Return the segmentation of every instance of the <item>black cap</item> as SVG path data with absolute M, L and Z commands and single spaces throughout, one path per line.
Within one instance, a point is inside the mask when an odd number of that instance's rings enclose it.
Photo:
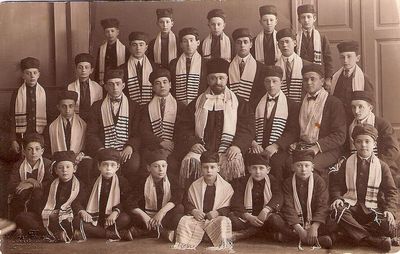
M 314 6 L 310 4 L 304 4 L 306 5 L 302 5 L 298 6 L 297 11 L 298 16 L 299 16 L 304 13 L 311 13 L 315 14 L 316 12 Z
M 110 28 L 119 28 L 119 26 L 120 24 L 118 19 L 114 18 L 107 18 L 109 19 L 105 19 L 101 20 L 101 24 L 103 28 L 103 29 Z
M 249 153 L 246 157 L 246 164 L 247 166 L 258 165 L 264 165 L 268 167 L 269 165 L 269 160 L 267 156 L 265 155 L 253 153 Z
M 115 68 L 117 69 L 108 69 L 105 74 L 105 79 L 106 81 L 110 79 L 119 78 L 123 80 L 124 80 L 124 70 L 120 68 Z
M 304 65 L 302 69 L 302 75 L 306 74 L 304 73 L 313 72 L 317 73 L 322 77 L 324 77 L 325 74 L 323 66 L 320 64 L 311 63 L 311 64 Z
M 76 65 L 81 62 L 87 62 L 91 64 L 92 68 L 94 67 L 94 59 L 90 54 L 86 53 L 81 53 L 77 55 L 76 54 L 75 61 L 75 65 Z
M 374 140 L 376 140 L 378 136 L 378 132 L 376 128 L 373 125 L 369 124 L 359 124 L 361 125 L 356 125 L 353 130 L 352 135 L 351 135 L 354 141 L 359 135 L 367 135 L 371 136 Z
M 194 35 L 197 41 L 199 38 L 199 33 L 197 29 L 193 27 L 184 27 L 186 28 L 182 28 L 179 32 L 179 38 L 181 41 L 183 37 L 187 35 Z
M 76 156 L 74 152 L 72 151 L 57 151 L 56 153 L 55 151 L 53 155 L 52 155 L 54 163 L 53 169 L 55 169 L 58 163 L 62 161 L 69 161 L 75 164 L 76 158 Z
M 40 67 L 40 61 L 37 59 L 33 57 L 29 57 L 22 59 L 20 62 L 20 67 L 22 71 L 26 69 L 35 68 L 39 69 Z
M 154 82 L 157 78 L 164 77 L 168 78 L 169 81 L 171 81 L 171 75 L 169 70 L 165 68 L 159 67 L 161 68 L 156 68 L 150 73 L 149 77 L 149 81 L 154 85 Z
M 229 67 L 229 62 L 224 59 L 220 58 L 212 58 L 214 59 L 210 59 L 207 63 L 207 74 L 218 73 L 224 73 L 228 75 Z
M 216 152 L 210 151 L 207 151 L 203 152 L 200 158 L 201 163 L 219 163 L 219 154 Z
M 160 9 L 156 9 L 156 10 L 157 19 L 164 18 L 162 17 L 172 18 L 173 13 L 173 9 L 171 8 L 162 8 L 164 9 L 158 8 Z
M 78 98 L 78 93 L 74 91 L 66 90 L 62 91 L 61 90 L 58 94 L 57 99 L 58 97 L 58 102 L 62 100 L 70 99 L 75 101 L 76 102 Z
M 281 67 L 279 66 L 274 65 L 264 66 L 264 71 L 265 77 L 279 77 L 281 80 L 283 76 L 283 71 Z
M 279 41 L 282 38 L 286 37 L 290 37 L 294 40 L 296 40 L 296 34 L 292 29 L 288 28 L 284 28 L 284 29 L 279 30 L 276 35 L 276 39 Z
M 304 150 L 294 150 L 293 153 L 293 163 L 295 163 L 301 161 L 309 161 L 313 162 L 315 155 L 314 151 L 310 149 L 306 149 Z
M 373 92 L 367 91 L 354 91 L 352 94 L 352 100 L 363 100 L 374 106 L 375 105 L 375 101 Z
M 277 16 L 277 11 L 276 6 L 272 5 L 265 5 L 260 7 L 259 6 L 259 11 L 260 17 L 265 16 L 263 15 L 271 14 Z
M 134 31 L 129 34 L 129 41 L 131 42 L 135 40 L 138 40 L 146 42 L 147 45 L 148 41 L 148 35 L 146 33 L 139 31 Z
M 356 41 L 345 41 L 340 43 L 337 46 L 339 53 L 346 52 L 355 52 L 357 55 L 359 51 L 359 43 Z
M 154 162 L 161 160 L 167 161 L 168 155 L 168 153 L 163 149 L 159 149 L 157 150 L 152 150 L 154 151 L 146 150 L 146 152 L 144 154 L 144 158 L 147 165 L 151 165 Z
M 37 133 L 29 133 L 25 135 L 23 139 L 23 146 L 26 147 L 29 143 L 33 142 L 37 142 L 42 146 L 40 147 L 44 148 L 44 140 L 43 136 Z
M 207 15 L 207 19 L 209 20 L 214 17 L 219 17 L 223 19 L 225 22 L 226 16 L 225 12 L 221 9 L 214 9 L 210 11 L 209 11 Z
M 253 39 L 251 38 L 253 38 L 249 29 L 247 28 L 238 28 L 233 31 L 232 36 L 233 40 L 235 40 L 235 42 L 238 38 L 247 37 L 251 40 Z
M 120 163 L 121 158 L 120 153 L 119 151 L 113 148 L 105 148 L 98 151 L 96 157 L 99 163 L 103 161 L 109 161 L 107 160 L 115 161 L 118 163 Z

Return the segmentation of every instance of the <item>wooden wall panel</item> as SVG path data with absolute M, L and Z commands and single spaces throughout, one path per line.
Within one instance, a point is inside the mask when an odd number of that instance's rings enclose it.
M 383 27 L 387 26 L 392 27 L 393 25 L 398 26 L 400 21 L 399 14 L 400 16 L 400 1 L 396 0 L 374 0 L 375 7 L 377 11 L 376 13 L 377 15 L 377 27 Z

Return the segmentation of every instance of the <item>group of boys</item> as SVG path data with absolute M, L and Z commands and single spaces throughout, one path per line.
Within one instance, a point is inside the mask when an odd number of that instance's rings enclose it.
M 37 82 L 40 75 L 40 62 L 31 56 L 21 61 L 23 83 L 12 96 L 10 110 L 12 151 L 21 154 L 21 159 L 13 166 L 8 187 L 10 198 L 10 217 L 15 220 L 20 231 L 46 234 L 56 241 L 67 242 L 94 237 L 112 240 L 128 240 L 145 235 L 164 235 L 174 242 L 175 249 L 195 249 L 203 239 L 209 239 L 217 250 L 232 248 L 233 241 L 260 232 L 282 242 L 298 240 L 300 249 L 303 245 L 331 248 L 337 238 L 337 230 L 361 245 L 365 243 L 388 252 L 395 240 L 400 173 L 396 161 L 399 155 L 399 146 L 391 124 L 374 114 L 374 89 L 357 64 L 360 58 L 358 42 L 339 42 L 338 47 L 342 67 L 334 74 L 328 39 L 315 28 L 316 13 L 313 5 L 300 5 L 297 10 L 302 31 L 297 35 L 290 29 L 275 30 L 278 15 L 276 6 L 268 5 L 259 8 L 262 30 L 254 39 L 248 28 L 237 28 L 232 34 L 232 39 L 224 32 L 226 15 L 222 9 L 211 10 L 207 16 L 210 34 L 201 42 L 196 28 L 184 27 L 177 37 L 171 30 L 174 24 L 172 9 L 157 9 L 157 23 L 161 32 L 150 43 L 146 33 L 137 30 L 130 34 L 127 48 L 119 40 L 119 21 L 114 18 L 101 21 L 107 41 L 99 47 L 96 65 L 92 56 L 86 53 L 75 56 L 77 79 L 57 95 L 58 117 L 48 125 L 46 90 Z M 94 72 L 96 82 L 89 77 Z

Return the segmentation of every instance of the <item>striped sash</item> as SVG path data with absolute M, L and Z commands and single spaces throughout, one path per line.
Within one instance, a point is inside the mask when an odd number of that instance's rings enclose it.
M 156 136 L 161 138 L 164 140 L 173 140 L 174 132 L 174 128 L 176 119 L 177 109 L 177 103 L 175 99 L 170 93 L 166 98 L 166 102 L 164 115 L 164 119 L 161 118 L 160 105 L 160 97 L 156 96 L 151 101 L 148 106 L 149 115 L 153 132 Z
M 190 70 L 188 75 L 186 72 L 186 57 L 183 53 L 178 59 L 176 69 L 176 100 L 182 102 L 187 105 L 198 96 L 198 89 L 200 84 L 201 62 L 201 56 L 197 51 L 193 56 L 191 61 L 191 65 Z
M 246 60 L 246 64 L 243 72 L 240 77 L 239 65 L 242 59 L 237 54 L 232 61 L 229 67 L 229 75 L 230 89 L 237 95 L 243 98 L 247 101 L 249 101 L 251 92 L 252 90 L 257 68 L 257 63 L 253 56 L 249 55 L 248 59 Z
M 294 53 L 294 62 L 292 71 L 292 75 L 289 85 L 286 79 L 286 64 L 285 60 L 283 56 L 277 61 L 276 65 L 281 67 L 283 71 L 282 87 L 281 88 L 284 93 L 287 97 L 288 98 L 296 102 L 301 102 L 302 94 L 302 76 L 301 71 L 303 67 L 303 62 L 301 58 L 301 57 Z
M 149 76 L 153 69 L 151 64 L 147 56 L 143 56 L 143 61 L 142 86 L 140 90 L 140 88 L 136 70 L 135 62 L 133 57 L 130 57 L 127 64 L 128 73 L 127 86 L 130 99 L 136 102 L 140 105 L 148 104 L 152 98 L 152 86 L 149 80 Z

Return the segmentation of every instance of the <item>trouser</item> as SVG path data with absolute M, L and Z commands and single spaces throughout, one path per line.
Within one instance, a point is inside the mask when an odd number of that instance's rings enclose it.
M 271 213 L 268 217 L 266 221 L 264 222 L 263 226 L 259 227 L 260 231 L 267 233 L 279 232 L 283 231 L 285 227 L 285 223 L 281 216 L 279 214 L 275 213 Z M 241 219 L 236 215 L 234 213 L 230 213 L 228 217 L 231 221 L 232 225 L 232 230 L 234 231 L 238 231 L 247 229 L 251 227 L 255 227 L 248 222 L 246 222 Z
M 129 159 L 124 163 L 121 166 L 121 174 L 125 177 L 126 177 L 130 184 L 132 185 L 136 184 L 138 180 L 141 176 L 140 167 L 140 157 L 139 152 L 135 150 L 132 154 L 130 159 Z
M 162 227 L 169 230 L 176 230 L 177 227 L 181 218 L 183 217 L 184 213 L 184 209 L 182 204 L 179 204 L 172 209 L 168 212 L 166 214 L 163 219 L 161 223 Z M 141 218 L 141 217 L 135 214 L 131 214 L 132 224 L 133 226 L 138 227 L 143 229 L 147 229 L 147 228 L 144 222 Z
M 280 150 L 272 156 L 269 161 L 271 168 L 270 174 L 271 174 L 280 182 L 284 181 L 283 180 L 291 175 L 290 166 L 288 167 L 287 163 L 287 159 L 290 155 L 285 151 Z
M 96 162 L 94 159 L 90 158 L 85 158 L 81 160 L 77 166 L 77 171 L 75 174 L 79 180 L 83 182 L 86 186 L 90 186 L 90 185 L 93 181 L 95 179 L 99 176 L 99 171 L 97 168 Z
M 14 220 L 17 215 L 23 212 L 32 212 L 38 214 L 40 214 L 40 205 L 42 201 L 43 194 L 43 190 L 41 188 L 37 188 L 35 189 L 31 188 L 29 189 L 23 190 L 22 192 L 18 194 L 14 193 L 11 200 L 10 207 L 10 220 Z

